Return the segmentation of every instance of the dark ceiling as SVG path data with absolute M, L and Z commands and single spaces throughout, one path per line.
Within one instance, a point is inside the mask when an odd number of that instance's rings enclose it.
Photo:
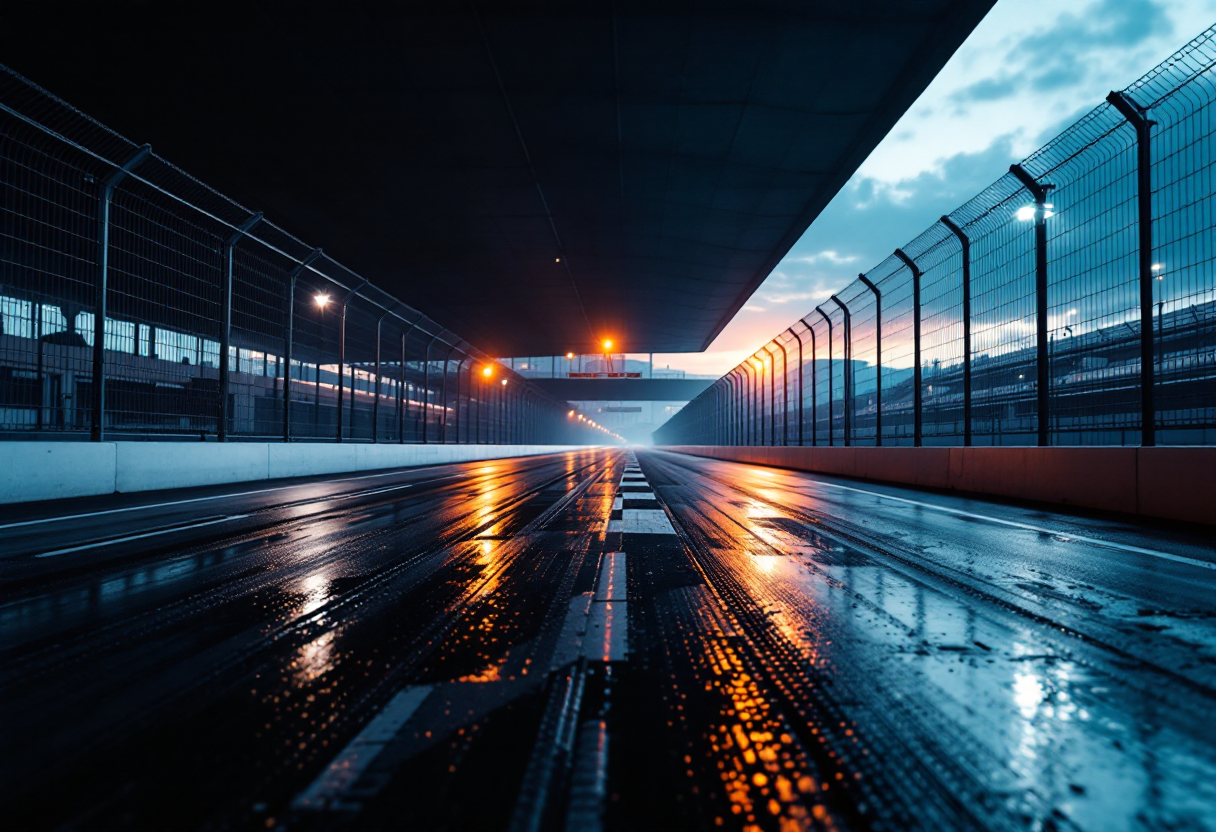
M 701 351 L 715 337 L 986 13 L 994 0 L 867 0 L 784 2 L 420 2 L 393 4 L 357 2 L 72 2 L 8 0 L 0 14 L 0 61 L 272 220 L 495 355 L 589 352 L 605 336 L 628 352 Z

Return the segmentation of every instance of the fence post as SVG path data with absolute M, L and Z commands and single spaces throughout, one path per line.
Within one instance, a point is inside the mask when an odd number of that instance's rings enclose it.
M 382 364 L 381 359 L 381 328 L 382 322 L 391 312 L 391 308 L 377 319 L 375 357 L 375 377 L 373 407 L 373 444 L 378 444 L 379 438 L 379 422 L 378 417 L 380 405 Z
M 447 406 L 448 400 L 446 395 L 448 375 L 449 375 L 448 368 L 451 354 L 458 348 L 453 344 L 445 355 L 443 361 L 443 375 L 441 383 L 441 397 L 442 406 L 440 422 L 440 444 L 447 444 L 446 436 L 447 426 Z
M 769 442 L 769 446 L 776 446 L 776 441 L 775 430 L 776 424 L 775 401 L 775 377 L 776 367 L 775 354 L 771 352 L 766 344 L 762 349 L 765 354 L 769 356 L 771 363 L 769 370 L 770 390 L 769 400 L 770 410 L 770 419 Z
M 860 280 L 875 296 L 876 350 L 876 381 L 875 412 L 875 445 L 880 448 L 882 443 L 882 317 L 881 292 L 870 279 L 863 273 L 858 275 Z
M 1033 196 L 1035 203 L 1034 227 L 1035 235 L 1036 313 L 1036 376 L 1038 420 L 1038 446 L 1049 445 L 1050 409 L 1049 369 L 1048 310 L 1047 294 L 1048 288 L 1047 238 L 1045 221 L 1047 192 L 1055 185 L 1038 183 L 1020 164 L 1010 165 L 1010 171 Z
M 819 313 L 827 323 L 829 339 L 829 356 L 828 401 L 829 407 L 828 432 L 829 446 L 834 446 L 834 437 L 833 428 L 834 412 L 833 369 L 834 365 L 832 321 L 826 312 L 820 307 L 816 307 L 815 311 Z
M 817 353 L 816 338 L 813 327 L 804 317 L 799 321 L 806 326 L 811 337 L 811 347 L 812 357 L 811 361 L 812 391 L 812 447 L 817 446 L 817 368 L 816 363 Z
M 428 444 L 429 431 L 430 392 L 429 388 L 430 372 L 430 349 L 441 333 L 436 333 L 427 344 L 423 352 L 424 385 L 423 386 L 421 406 L 422 416 L 421 424 L 422 444 Z
M 728 445 L 732 444 L 733 432 L 733 421 L 735 394 L 735 379 L 732 371 L 723 376 L 727 391 L 725 401 L 726 409 L 720 428 L 718 445 Z
M 913 443 L 914 447 L 922 447 L 923 437 L 923 401 L 921 355 L 921 320 L 922 316 L 921 291 L 921 282 L 922 272 L 913 259 L 900 249 L 896 249 L 894 253 L 909 269 L 913 278 L 913 334 L 914 356 L 913 381 L 913 406 L 914 410 Z
M 455 444 L 461 444 L 461 398 L 463 385 L 462 381 L 464 366 L 465 362 L 469 360 L 469 355 L 462 350 L 463 357 L 457 365 L 456 396 L 455 413 Z
M 248 218 L 227 240 L 224 246 L 224 276 L 221 285 L 221 306 L 220 339 L 218 366 L 219 374 L 219 403 L 217 417 L 217 441 L 223 442 L 227 441 L 228 423 L 230 416 L 228 402 L 230 387 L 230 369 L 229 354 L 231 343 L 231 332 L 234 256 L 234 250 L 236 243 L 264 217 L 260 211 Z
M 361 284 L 345 295 L 342 302 L 339 329 L 338 383 L 336 417 L 336 441 L 340 444 L 343 440 L 343 417 L 342 413 L 344 386 L 345 348 L 346 319 L 349 303 L 359 291 L 369 282 L 364 278 Z M 353 407 L 354 393 L 354 375 L 352 366 L 351 402 Z
M 780 344 L 783 360 L 783 446 L 789 446 L 789 414 L 790 410 L 788 404 L 788 355 L 784 343 Z
M 1155 361 L 1152 329 L 1153 311 L 1153 268 L 1151 128 L 1157 123 L 1145 117 L 1143 109 L 1123 92 L 1112 91 L 1106 98 L 1135 129 L 1137 142 L 1138 236 L 1140 313 L 1141 411 L 1141 445 L 1147 447 L 1155 445 Z
M 724 393 L 725 377 L 720 377 L 712 386 L 715 392 L 714 410 L 709 419 L 704 444 L 713 445 L 720 444 L 720 429 L 722 421 L 721 411 Z
M 763 425 L 762 416 L 757 412 L 762 405 L 757 399 L 757 386 L 759 386 L 761 397 L 763 392 L 762 385 L 759 381 L 759 374 L 752 365 L 750 376 L 750 408 L 749 412 L 751 425 L 750 445 L 757 446 L 762 443 L 762 435 Z
M 752 445 L 753 429 L 751 415 L 751 397 L 752 379 L 748 367 L 748 362 L 744 361 L 740 366 L 740 370 L 743 379 L 740 403 L 741 407 L 741 439 L 743 445 L 748 446 Z
M 842 383 L 844 395 L 843 421 L 844 443 L 845 447 L 851 446 L 853 397 L 852 360 L 851 316 L 849 309 L 835 294 L 829 298 L 840 307 L 843 313 L 843 344 L 844 364 L 842 374 Z
M 804 446 L 804 396 L 803 373 L 803 342 L 792 326 L 786 330 L 794 337 L 798 344 L 798 363 L 797 368 L 798 381 L 797 385 L 798 395 L 798 447 Z
M 964 401 L 964 447 L 970 447 L 973 441 L 972 424 L 972 385 L 971 310 L 971 269 L 970 240 L 960 227 L 944 214 L 939 220 L 958 238 L 961 247 L 962 269 L 962 298 L 964 373 L 963 383 Z
M 103 179 L 98 221 L 99 269 L 96 290 L 93 328 L 94 340 L 92 347 L 92 372 L 93 376 L 91 409 L 92 421 L 90 433 L 91 441 L 102 441 L 104 437 L 105 384 L 104 367 L 105 323 L 107 317 L 110 221 L 110 209 L 114 190 L 127 174 L 146 159 L 151 153 L 150 145 L 143 145 L 125 164 L 113 171 Z M 74 328 L 75 322 L 70 320 L 68 324 Z
M 283 442 L 291 441 L 290 405 L 291 401 L 291 378 L 294 341 L 294 314 L 296 286 L 299 275 L 314 261 L 321 256 L 322 252 L 319 247 L 306 255 L 289 274 L 289 289 L 286 313 L 287 322 L 285 338 L 284 368 Z M 317 366 L 318 376 L 320 371 L 319 360 Z

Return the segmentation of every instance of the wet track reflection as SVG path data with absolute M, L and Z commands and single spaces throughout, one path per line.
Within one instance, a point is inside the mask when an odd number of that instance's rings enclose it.
M 5 812 L 23 828 L 399 829 L 1216 829 L 1216 543 L 1196 530 L 1143 527 L 662 453 L 592 451 L 244 489 L 129 495 L 7 510 L 1 522 Z

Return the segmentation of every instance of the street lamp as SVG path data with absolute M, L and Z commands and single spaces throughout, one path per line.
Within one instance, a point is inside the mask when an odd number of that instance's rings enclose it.
M 1035 221 L 1036 213 L 1036 206 L 1032 204 L 1023 206 L 1017 210 L 1015 215 L 1017 220 L 1025 222 Z M 1043 203 L 1043 214 L 1044 218 L 1054 216 L 1054 211 L 1051 210 L 1053 206 L 1051 203 Z
M 319 293 L 314 296 L 314 300 L 318 308 L 324 309 L 331 301 L 331 296 L 327 293 Z

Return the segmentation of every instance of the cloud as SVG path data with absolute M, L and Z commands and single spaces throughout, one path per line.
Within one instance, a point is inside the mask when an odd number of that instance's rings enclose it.
M 857 259 L 856 255 L 842 255 L 834 250 L 825 250 L 814 254 L 802 255 L 792 258 L 786 258 L 801 262 L 812 264 L 824 261 L 835 264 L 841 264 L 855 261 Z
M 1043 93 L 1074 87 L 1085 80 L 1100 53 L 1108 53 L 1113 49 L 1126 51 L 1159 37 L 1171 35 L 1173 27 L 1164 4 L 1150 0 L 1102 0 L 1081 13 L 1063 13 L 1047 26 L 1010 41 L 1003 57 L 1004 68 L 995 75 L 978 80 L 951 93 L 947 99 L 965 113 L 967 105 L 1009 99 L 1027 91 Z
M 1016 80 L 1010 75 L 1006 74 L 1000 77 L 983 79 L 967 86 L 951 94 L 949 98 L 953 102 L 961 104 L 974 102 L 998 100 L 1012 96 L 1017 90 Z

